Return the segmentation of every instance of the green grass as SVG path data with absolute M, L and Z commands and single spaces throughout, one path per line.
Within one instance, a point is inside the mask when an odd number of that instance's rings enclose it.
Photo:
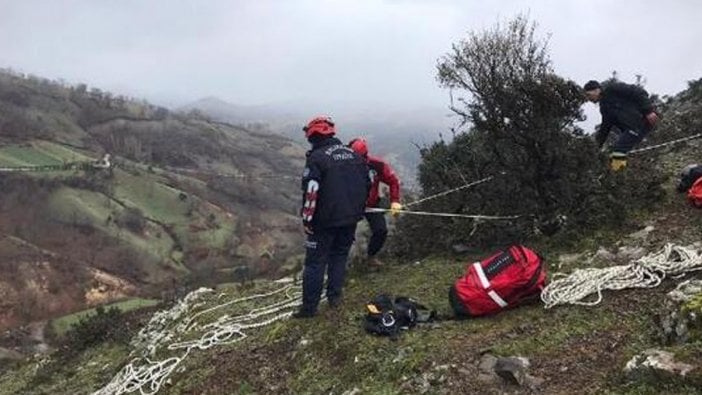
M 32 166 L 55 165 L 60 165 L 66 162 L 83 161 L 89 161 L 93 159 L 61 145 L 45 141 L 35 141 L 24 145 L 8 145 L 0 148 L 0 166 Z
M 8 166 L 29 166 L 52 165 L 59 165 L 63 163 L 60 160 L 52 156 L 31 147 L 15 145 L 0 148 L 0 164 Z
M 213 207 L 198 197 L 164 184 L 165 180 L 157 174 L 142 173 L 139 177 L 122 171 L 117 171 L 115 180 L 115 197 L 128 206 L 140 208 L 146 217 L 173 226 L 175 232 L 185 248 L 203 247 L 218 249 L 223 248 L 235 229 L 235 222 L 221 211 Z M 215 227 L 209 226 L 207 217 L 214 215 Z M 192 224 L 204 229 L 196 232 L 191 229 Z M 185 199 L 181 199 L 181 194 L 185 194 Z
M 155 180 L 155 176 L 149 177 L 145 172 L 141 176 L 137 176 L 121 171 L 117 171 L 114 183 L 115 187 L 114 193 L 117 199 L 132 207 L 139 207 L 147 217 L 152 218 L 161 222 L 172 224 L 183 224 L 189 222 L 185 215 L 188 208 L 188 201 L 179 199 L 179 191 L 162 184 Z
M 65 146 L 47 141 L 36 141 L 32 143 L 34 149 L 47 155 L 62 161 L 69 162 L 88 161 L 92 161 L 96 159 L 81 153 Z
M 52 194 L 49 203 L 49 214 L 54 219 L 70 224 L 84 224 L 93 226 L 124 242 L 150 257 L 153 263 L 168 262 L 178 269 L 184 270 L 181 264 L 172 260 L 172 254 L 174 242 L 158 225 L 148 222 L 144 234 L 140 235 L 135 234 L 114 224 L 114 221 L 108 223 L 107 218 L 117 219 L 124 210 L 120 205 L 112 201 L 106 196 L 97 192 L 67 188 L 60 188 Z
M 52 328 L 55 334 L 61 336 L 67 332 L 71 327 L 82 319 L 94 314 L 95 314 L 95 308 L 91 308 L 58 318 L 51 321 Z M 114 307 L 119 308 L 122 312 L 126 312 L 146 307 L 156 306 L 161 301 L 153 299 L 131 298 L 126 300 L 102 306 L 106 309 Z
M 248 331 L 249 338 L 234 344 L 193 351 L 166 388 L 166 393 L 175 394 L 201 392 L 212 386 L 218 391 L 262 393 L 274 382 L 292 393 L 340 393 L 356 387 L 364 393 L 394 394 L 407 392 L 401 385 L 434 370 L 436 366 L 474 367 L 483 349 L 500 356 L 522 355 L 529 358 L 535 366 L 531 372 L 548 379 L 556 392 L 567 390 L 553 382 L 562 373 L 538 371 L 539 365 L 553 361 L 569 366 L 573 381 L 610 393 L 652 393 L 656 391 L 690 393 L 690 382 L 628 384 L 622 379 L 621 368 L 630 357 L 657 344 L 650 334 L 653 316 L 651 290 L 606 293 L 604 303 L 595 307 L 566 306 L 548 310 L 538 304 L 509 310 L 492 317 L 459 321 L 440 321 L 437 326 L 423 325 L 401 334 L 397 341 L 366 334 L 361 326 L 365 303 L 379 293 L 411 296 L 445 316 L 450 313 L 446 290 L 476 256 L 458 261 L 446 259 L 427 259 L 418 264 L 389 266 L 371 274 L 358 269 L 352 270 L 345 291 L 344 303 L 339 311 L 331 312 L 323 301 L 319 316 L 309 320 L 281 321 L 263 328 Z M 247 286 L 220 286 L 216 292 L 205 295 L 203 309 L 248 295 L 280 287 L 261 280 Z M 59 373 L 44 390 L 57 392 L 67 382 L 63 375 L 75 375 L 76 381 L 93 383 L 92 390 L 108 382 L 111 377 L 104 377 L 102 382 L 94 381 L 93 372 Z M 444 374 L 462 386 L 464 393 L 482 393 L 489 390 L 472 377 L 459 374 L 456 368 L 448 368 Z M 197 322 L 204 324 L 224 315 L 238 315 L 260 305 L 256 299 L 240 306 L 232 305 L 200 317 Z M 672 349 L 683 359 L 697 355 L 698 345 Z M 166 358 L 176 351 L 159 350 L 154 358 Z M 91 354 L 91 361 L 103 362 L 98 355 Z M 620 343 L 613 351 L 609 350 L 610 344 Z M 78 320 L 75 315 L 61 320 Z M 7 375 L 0 379 L 0 386 L 7 380 Z M 284 372 L 283 378 L 275 372 Z
M 75 360 L 71 360 L 71 366 L 62 367 L 56 371 L 47 374 L 39 359 L 32 359 L 11 373 L 0 376 L 0 395 L 12 395 L 21 394 L 25 395 L 44 394 L 89 394 L 103 386 L 117 373 L 127 359 L 129 351 L 126 346 L 108 343 L 88 350 L 82 354 Z M 80 373 L 72 372 L 72 370 L 80 366 Z

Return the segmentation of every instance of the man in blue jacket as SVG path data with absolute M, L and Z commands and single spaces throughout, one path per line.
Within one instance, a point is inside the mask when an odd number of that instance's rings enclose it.
M 307 152 L 307 159 L 302 179 L 303 203 L 301 212 L 304 230 L 308 237 L 305 243 L 306 251 L 303 274 L 303 303 L 299 311 L 292 315 L 296 318 L 306 318 L 315 316 L 322 293 L 325 269 L 328 277 L 326 293 L 326 298 L 333 309 L 341 303 L 342 289 L 346 271 L 346 263 L 350 248 L 353 244 L 357 222 L 363 218 L 370 182 L 366 160 L 335 138 L 335 125 L 329 117 L 315 117 L 303 130 L 313 149 Z
M 619 136 L 610 155 L 610 165 L 613 171 L 617 171 L 626 167 L 628 154 L 636 145 L 640 143 L 655 126 L 659 119 L 648 93 L 641 87 L 620 82 L 609 82 L 601 85 L 598 81 L 591 80 L 584 85 L 585 93 L 588 100 L 594 103 L 599 103 L 600 110 L 602 117 L 602 122 L 598 131 L 595 136 L 597 143 L 601 146 L 605 143 L 612 127 L 616 127 L 619 131 Z

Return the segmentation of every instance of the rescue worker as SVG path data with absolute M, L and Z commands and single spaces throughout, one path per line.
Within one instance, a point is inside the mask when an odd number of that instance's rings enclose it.
M 647 92 L 642 88 L 638 86 L 615 81 L 602 84 L 592 79 L 584 85 L 586 99 L 594 103 L 599 103 L 600 112 L 602 116 L 602 122 L 595 138 L 600 147 L 605 143 L 612 127 L 619 129 L 619 135 L 610 155 L 610 165 L 613 171 L 617 171 L 626 167 L 628 153 L 645 138 L 658 122 L 659 117 Z
M 400 181 L 390 165 L 382 159 L 369 155 L 367 141 L 362 138 L 355 138 L 349 142 L 349 146 L 357 153 L 365 158 L 368 164 L 371 187 L 366 203 L 366 207 L 371 208 L 377 208 L 380 200 L 379 189 L 379 185 L 381 182 L 389 186 L 391 206 L 390 204 L 391 215 L 397 216 L 402 208 L 400 201 Z M 386 240 L 388 231 L 384 213 L 380 212 L 368 212 L 364 215 L 369 224 L 371 235 L 367 249 L 367 259 L 368 265 L 377 267 L 383 265 L 376 256 L 382 248 Z
M 301 309 L 292 315 L 296 318 L 307 318 L 316 315 L 323 287 L 325 268 L 328 276 L 326 295 L 330 307 L 336 308 L 341 301 L 343 284 L 346 272 L 346 261 L 355 236 L 356 224 L 362 219 L 370 185 L 365 160 L 334 137 L 336 131 L 333 121 L 327 117 L 315 117 L 303 128 L 305 135 L 312 147 L 306 154 L 306 164 L 302 177 L 303 205 L 301 211 L 303 226 L 307 238 L 305 243 L 306 251 L 303 273 L 303 297 Z

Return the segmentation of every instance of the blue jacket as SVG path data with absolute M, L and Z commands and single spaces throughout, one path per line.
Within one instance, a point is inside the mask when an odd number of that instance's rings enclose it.
M 301 212 L 303 220 L 303 224 L 312 228 L 325 228 L 352 225 L 362 219 L 365 209 L 365 204 L 370 187 L 369 171 L 365 159 L 343 144 L 336 137 L 327 137 L 314 140 L 312 148 L 307 154 L 306 165 L 302 176 L 303 206 Z

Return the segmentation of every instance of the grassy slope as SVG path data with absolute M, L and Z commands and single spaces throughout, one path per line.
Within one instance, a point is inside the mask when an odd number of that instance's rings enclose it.
M 114 174 L 114 198 L 124 206 L 139 208 L 147 218 L 155 221 L 148 224 L 145 235 L 137 235 L 106 224 L 108 216 L 116 219 L 124 208 L 101 193 L 69 188 L 62 188 L 53 195 L 50 202 L 50 214 L 56 219 L 67 222 L 89 223 L 152 257 L 152 261 L 162 261 L 169 262 L 177 268 L 184 269 L 179 261 L 180 254 L 173 251 L 174 242 L 168 234 L 161 229 L 161 224 L 172 225 L 184 248 L 223 248 L 226 242 L 235 229 L 235 222 L 221 210 L 193 195 L 184 200 L 180 198 L 181 191 L 168 185 L 164 172 L 155 173 L 143 171 L 136 175 L 117 169 Z M 78 151 L 47 141 L 36 140 L 24 145 L 9 145 L 0 148 L 0 166 L 25 166 L 52 165 L 75 161 L 87 161 L 92 159 Z M 54 177 L 58 175 L 72 175 L 72 171 L 54 172 L 26 173 L 38 177 Z M 183 176 L 178 176 L 179 182 L 191 182 L 198 184 L 196 180 Z M 196 208 L 188 215 L 189 207 L 194 199 Z M 196 226 L 198 230 L 193 232 L 191 225 Z M 208 220 L 211 215 L 214 221 Z
M 628 359 L 647 348 L 658 347 L 653 328 L 654 317 L 663 305 L 663 294 L 675 286 L 675 281 L 667 281 L 660 288 L 607 293 L 602 304 L 595 307 L 568 306 L 547 310 L 536 304 L 508 311 L 494 317 L 462 321 L 450 320 L 418 327 L 404 334 L 396 342 L 366 334 L 361 326 L 364 303 L 380 292 L 414 296 L 444 316 L 450 313 L 446 296 L 447 287 L 463 272 L 466 263 L 478 257 L 468 257 L 459 260 L 436 258 L 427 259 L 417 264 L 395 264 L 373 274 L 354 270 L 349 279 L 343 308 L 335 312 L 322 305 L 320 316 L 310 320 L 281 322 L 250 333 L 251 337 L 240 343 L 196 352 L 184 363 L 184 371 L 175 374 L 163 393 L 176 394 L 263 393 L 340 393 L 357 387 L 364 393 L 416 393 L 419 387 L 412 381 L 424 375 L 433 385 L 430 393 L 494 393 L 511 389 L 478 381 L 477 364 L 483 352 L 504 356 L 519 355 L 528 357 L 532 364 L 529 372 L 545 380 L 545 393 L 696 393 L 697 389 L 688 383 L 674 381 L 631 385 L 624 380 L 621 370 Z M 83 383 L 85 393 L 104 385 L 127 359 L 128 350 L 121 346 L 104 345 L 110 357 L 91 351 L 81 356 L 75 367 L 45 379 L 41 387 L 31 383 L 35 374 L 25 367 L 0 379 L 0 388 L 28 393 L 37 392 L 67 393 L 71 379 Z M 672 348 L 683 361 L 701 364 L 700 342 Z M 214 296 L 219 303 L 259 290 L 225 286 Z M 73 369 L 79 365 L 89 367 L 77 373 Z M 104 369 L 94 368 L 106 364 Z
M 523 355 L 532 361 L 531 373 L 546 380 L 543 388 L 546 393 L 667 393 L 674 394 L 697 393 L 697 387 L 678 381 L 630 384 L 621 374 L 623 366 L 632 356 L 648 348 L 660 348 L 654 332 L 655 317 L 662 307 L 664 295 L 677 281 L 666 281 L 660 288 L 607 293 L 602 304 L 595 307 L 565 306 L 546 311 L 539 305 L 521 307 L 490 318 L 462 321 L 446 321 L 412 329 L 395 342 L 363 333 L 361 322 L 365 302 L 380 292 L 413 296 L 445 315 L 449 313 L 446 292 L 452 281 L 463 273 L 465 265 L 478 257 L 466 257 L 462 259 L 429 258 L 418 264 L 397 262 L 377 273 L 352 272 L 347 285 L 345 303 L 339 312 L 331 312 L 323 305 L 320 316 L 308 321 L 287 321 L 250 333 L 251 337 L 240 343 L 196 352 L 184 363 L 184 373 L 175 374 L 165 393 L 179 394 L 208 393 L 340 393 L 357 387 L 365 393 L 415 393 L 419 388 L 413 380 L 423 376 L 434 385 L 429 393 L 494 393 L 509 389 L 478 381 L 477 365 L 482 352 L 490 352 L 499 355 Z M 123 346 L 108 344 L 82 354 L 67 370 L 36 376 L 32 362 L 0 377 L 0 393 L 87 393 L 105 384 L 128 359 L 129 350 Z M 682 196 L 672 194 L 649 214 L 642 213 L 629 232 L 651 222 L 657 227 L 645 246 L 655 250 L 665 242 L 692 242 L 702 238 L 702 215 L 684 203 Z M 620 232 L 604 231 L 590 238 L 581 240 L 569 249 L 553 241 L 537 245 L 550 262 L 555 262 L 559 254 L 593 250 L 602 245 L 612 246 L 628 239 Z M 700 341 L 670 348 L 681 360 L 702 366 Z M 217 300 L 221 302 L 255 291 L 233 287 L 223 287 Z M 691 154 L 700 147 L 691 145 Z
M 95 314 L 95 308 L 84 310 L 68 315 L 52 320 L 51 323 L 54 333 L 60 336 L 64 334 L 72 325 L 89 316 Z M 108 304 L 103 307 L 107 309 L 115 307 L 126 313 L 127 312 L 145 307 L 149 307 L 157 305 L 160 301 L 152 299 L 134 298 L 130 298 L 123 301 Z
M 0 148 L 0 166 L 26 166 L 49 165 L 58 165 L 67 162 L 94 160 L 76 151 L 54 143 L 45 141 L 34 141 L 30 143 L 22 145 L 7 145 Z

